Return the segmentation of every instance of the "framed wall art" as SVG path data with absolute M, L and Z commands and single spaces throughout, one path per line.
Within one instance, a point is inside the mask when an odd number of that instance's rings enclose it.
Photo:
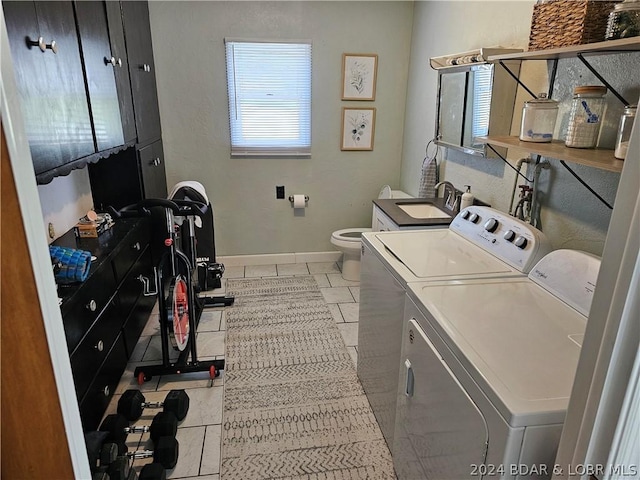
M 341 150 L 346 151 L 369 151 L 373 150 L 375 127 L 375 122 L 376 108 L 358 108 L 342 107 L 342 129 Z
M 377 54 L 352 54 L 344 53 L 343 58 L 342 74 L 343 80 L 342 100 L 356 100 L 371 101 L 375 100 L 376 88 L 377 60 Z

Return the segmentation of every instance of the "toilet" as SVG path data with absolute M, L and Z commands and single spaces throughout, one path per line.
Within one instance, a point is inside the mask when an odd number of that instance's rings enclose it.
M 339 250 L 343 253 L 342 270 L 342 276 L 345 280 L 354 281 L 359 281 L 360 273 L 361 237 L 363 233 L 372 231 L 372 228 L 347 228 L 333 232 L 331 236 L 331 243 Z M 400 190 L 392 190 L 390 186 L 386 185 L 382 187 L 378 196 L 379 199 L 403 198 L 413 198 L 412 196 Z

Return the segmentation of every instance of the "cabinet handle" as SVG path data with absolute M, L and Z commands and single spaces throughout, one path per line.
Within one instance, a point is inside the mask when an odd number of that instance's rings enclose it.
M 97 303 L 92 299 L 86 306 L 86 308 L 92 312 L 95 312 L 97 308 Z
M 132 249 L 136 251 L 140 251 L 141 250 L 141 246 L 139 242 L 137 242 L 131 246 Z
M 156 157 L 156 158 L 151 161 L 153 162 L 150 162 L 151 165 L 155 167 L 159 166 L 161 163 L 161 161 L 159 157 Z
M 102 352 L 104 349 L 104 344 L 102 340 L 99 340 L 95 346 L 95 348 L 98 352 Z
M 151 68 L 149 64 L 144 64 L 140 66 L 140 70 L 141 69 L 145 72 L 151 72 Z
M 54 40 L 49 44 L 46 43 L 43 37 L 39 37 L 37 41 L 31 40 L 28 36 L 27 41 L 28 46 L 38 46 L 42 52 L 46 52 L 47 49 L 51 49 L 54 54 L 57 54 L 58 50 L 58 43 Z
M 108 397 L 110 392 L 110 390 L 108 386 L 105 386 L 103 390 L 103 394 Z
M 108 58 L 106 57 L 104 58 L 105 64 L 109 64 L 114 67 L 119 66 L 117 67 L 122 67 L 122 62 L 121 58 L 116 59 L 116 58 L 112 56 L 113 57 Z

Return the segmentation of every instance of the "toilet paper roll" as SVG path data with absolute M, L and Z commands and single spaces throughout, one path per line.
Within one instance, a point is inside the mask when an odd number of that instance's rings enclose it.
M 306 206 L 305 195 L 301 194 L 294 194 L 293 197 L 293 207 L 296 208 L 306 208 Z

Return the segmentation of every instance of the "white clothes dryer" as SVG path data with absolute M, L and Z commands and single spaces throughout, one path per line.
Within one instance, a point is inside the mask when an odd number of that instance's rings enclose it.
M 400 371 L 402 379 L 398 388 L 396 426 L 393 453 L 394 464 L 399 480 L 435 478 L 440 480 L 489 477 L 509 479 L 522 478 L 550 478 L 578 361 L 584 331 L 600 264 L 599 257 L 571 250 L 557 250 L 544 257 L 525 278 L 494 278 L 409 284 L 405 315 Z

